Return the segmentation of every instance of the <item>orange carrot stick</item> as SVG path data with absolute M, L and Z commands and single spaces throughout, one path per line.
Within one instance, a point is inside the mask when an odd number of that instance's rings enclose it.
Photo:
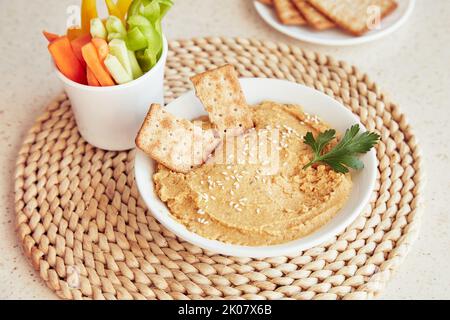
M 89 86 L 100 86 L 100 84 L 93 73 L 89 67 L 87 67 L 87 82 Z
M 48 32 L 44 30 L 43 32 L 42 32 L 46 39 L 50 42 L 52 42 L 60 37 L 59 35 L 52 33 Z
M 115 84 L 108 72 L 104 68 L 100 60 L 96 49 L 92 42 L 87 43 L 82 49 L 82 54 L 84 59 L 96 78 L 102 86 L 112 86 Z
M 74 53 L 79 60 L 83 67 L 86 67 L 86 63 L 83 58 L 81 50 L 84 45 L 90 42 L 91 38 L 91 37 L 88 33 L 87 35 L 83 35 L 71 41 L 71 45 L 74 52 Z
M 70 41 L 71 41 L 83 35 L 88 34 L 90 33 L 88 32 L 83 32 L 80 28 L 74 27 L 70 27 L 69 29 L 68 27 L 66 34 Z
M 68 78 L 76 82 L 83 84 L 87 84 L 86 74 L 85 70 L 75 55 L 72 48 L 67 36 L 63 36 L 55 40 L 48 45 L 48 49 L 51 54 L 56 65 L 61 72 Z
M 91 42 L 92 42 L 96 49 L 98 53 L 100 60 L 103 61 L 107 56 L 109 52 L 109 48 L 108 44 L 104 39 L 98 38 L 92 38 Z

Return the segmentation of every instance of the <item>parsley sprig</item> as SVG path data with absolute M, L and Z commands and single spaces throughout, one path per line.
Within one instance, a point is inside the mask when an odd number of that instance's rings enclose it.
M 364 168 L 363 162 L 357 158 L 357 155 L 362 154 L 367 152 L 378 143 L 380 137 L 378 134 L 371 132 L 367 132 L 359 133 L 360 129 L 359 125 L 355 124 L 351 128 L 347 129 L 344 136 L 336 146 L 326 153 L 322 154 L 323 149 L 335 138 L 336 132 L 335 130 L 331 129 L 321 133 L 315 139 L 311 132 L 307 133 L 304 138 L 304 143 L 310 146 L 314 152 L 314 158 L 307 164 L 303 168 L 305 169 L 316 163 L 321 162 L 327 164 L 335 171 L 341 173 L 348 173 L 350 168 L 358 170 Z

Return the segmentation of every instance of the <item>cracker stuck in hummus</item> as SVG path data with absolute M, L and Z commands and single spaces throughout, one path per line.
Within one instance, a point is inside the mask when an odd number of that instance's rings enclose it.
M 232 65 L 224 65 L 224 66 L 195 75 L 191 79 L 198 97 L 204 106 L 209 115 L 209 119 L 217 128 L 220 134 L 238 135 L 253 127 L 251 115 L 244 95 L 241 88 L 236 70 Z
M 140 129 L 136 139 L 136 145 L 158 162 L 163 164 L 172 170 L 185 173 L 203 163 L 220 142 L 212 130 L 205 130 L 189 121 L 184 119 L 179 119 L 167 112 L 159 104 L 153 104 L 150 108 L 149 112 Z

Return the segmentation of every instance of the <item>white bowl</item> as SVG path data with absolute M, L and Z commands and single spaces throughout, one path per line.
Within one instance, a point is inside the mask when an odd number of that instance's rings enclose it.
M 188 230 L 172 217 L 167 207 L 155 193 L 152 176 L 155 171 L 156 163 L 141 151 L 137 152 L 135 160 L 135 175 L 138 188 L 143 199 L 152 213 L 161 224 L 178 236 L 183 239 L 205 249 L 222 254 L 235 256 L 256 258 L 291 255 L 324 242 L 341 232 L 354 221 L 368 202 L 375 184 L 377 169 L 376 151 L 372 150 L 360 158 L 366 167 L 362 170 L 352 172 L 353 186 L 349 199 L 343 209 L 328 223 L 308 236 L 289 242 L 277 245 L 265 246 L 244 246 L 229 244 L 205 238 Z M 342 133 L 351 126 L 358 123 L 362 130 L 366 130 L 359 119 L 337 101 L 320 92 L 305 86 L 283 80 L 254 78 L 245 78 L 240 80 L 242 88 L 249 104 L 255 104 L 265 100 L 271 100 L 275 102 L 297 104 L 303 106 L 305 112 L 316 115 L 336 129 L 338 133 Z M 207 114 L 192 90 L 167 105 L 166 110 L 179 117 L 190 119 Z
M 153 68 L 140 77 L 126 84 L 104 87 L 94 87 L 77 83 L 67 78 L 55 67 L 55 71 L 69 97 L 79 132 L 84 139 L 92 145 L 99 148 L 112 151 L 130 150 L 136 146 L 134 140 L 151 103 L 164 104 L 164 72 L 168 50 L 167 40 L 163 36 L 163 50 L 160 58 Z
M 317 31 L 311 28 L 304 26 L 288 26 L 280 23 L 273 8 L 263 4 L 255 0 L 254 5 L 256 10 L 263 20 L 276 30 L 296 39 L 307 42 L 324 45 L 335 46 L 344 46 L 355 45 L 370 42 L 386 36 L 393 32 L 406 22 L 411 15 L 415 5 L 415 0 L 397 0 L 398 6 L 391 14 L 381 20 L 380 27 L 361 36 L 353 36 L 344 32 L 336 28 L 321 31 Z

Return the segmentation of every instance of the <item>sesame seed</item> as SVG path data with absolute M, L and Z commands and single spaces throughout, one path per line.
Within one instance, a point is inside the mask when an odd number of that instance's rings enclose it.
M 208 224 L 209 222 L 203 218 L 198 218 L 197 221 L 202 224 Z

